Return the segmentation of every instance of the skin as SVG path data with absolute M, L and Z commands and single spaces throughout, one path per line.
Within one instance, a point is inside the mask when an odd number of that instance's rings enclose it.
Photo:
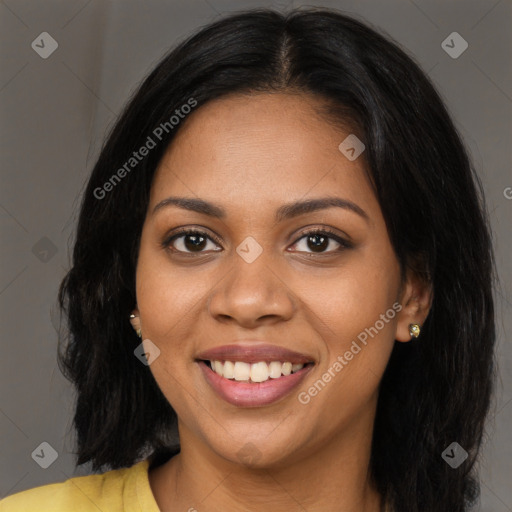
M 409 323 L 423 324 L 431 304 L 431 288 L 409 271 L 402 283 L 399 264 L 390 242 L 381 210 L 364 172 L 364 155 L 351 162 L 337 148 L 349 133 L 331 125 L 316 112 L 322 101 L 311 96 L 287 93 L 261 94 L 246 96 L 234 95 L 210 102 L 188 116 L 158 167 L 151 189 L 149 208 L 143 228 L 136 276 L 137 302 L 133 326 L 160 348 L 160 356 L 149 366 L 158 384 L 178 416 L 182 452 L 149 473 L 149 481 L 160 510 L 257 511 L 315 511 L 379 512 L 380 498 L 368 476 L 370 450 L 379 384 L 395 341 L 409 342 Z M 195 359 L 200 352 L 221 345 L 256 338 L 312 356 L 316 363 L 299 388 L 274 404 L 257 408 L 237 407 L 222 400 L 208 385 Z M 397 301 L 403 307 L 307 405 L 300 402 L 296 394 L 309 388 L 348 350 L 358 335 L 377 321 Z M 276 223 L 274 211 L 284 203 L 327 196 L 348 199 L 366 212 L 368 220 L 349 209 L 330 207 Z M 201 198 L 225 208 L 227 216 L 223 220 L 170 205 L 153 213 L 155 205 L 169 196 Z M 162 247 L 162 241 L 180 227 L 198 228 L 210 235 L 218 235 L 222 243 L 211 240 L 197 252 L 185 235 Z M 332 238 L 317 251 L 305 234 L 311 228 L 328 228 L 354 245 L 344 249 Z M 256 260 L 248 264 L 235 250 L 250 235 L 264 250 Z M 244 446 L 254 455 L 251 464 L 237 455 Z

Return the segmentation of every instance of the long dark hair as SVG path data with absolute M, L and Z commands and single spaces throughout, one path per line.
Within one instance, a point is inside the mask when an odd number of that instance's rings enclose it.
M 491 239 L 481 185 L 445 105 L 427 77 L 399 45 L 358 20 L 329 9 L 298 9 L 285 14 L 260 8 L 231 15 L 209 25 L 168 53 L 142 83 L 108 135 L 83 195 L 71 267 L 59 290 L 59 306 L 67 317 L 69 333 L 62 351 L 59 344 L 59 366 L 78 391 L 74 422 L 77 436 L 77 466 L 92 461 L 93 471 L 131 466 L 148 452 L 158 458 L 177 452 L 179 445 L 170 446 L 169 433 L 176 431 L 176 415 L 147 368 L 132 353 L 140 342 L 127 319 L 136 302 L 135 275 L 140 237 L 154 172 L 166 148 L 185 121 L 168 122 L 176 110 L 196 102 L 195 110 L 209 101 L 231 93 L 295 91 L 325 99 L 325 118 L 351 123 L 364 142 L 369 175 L 385 219 L 392 244 L 402 269 L 412 267 L 433 285 L 434 301 L 418 342 L 396 343 L 381 383 L 371 455 L 371 474 L 380 493 L 396 512 L 463 512 L 478 497 L 479 486 L 473 471 L 493 390 L 495 327 L 493 297 L 494 263 Z M 456 470 L 443 459 L 442 452 L 455 440 L 470 455 Z M 132 169 L 126 166 L 133 153 L 147 143 L 149 136 L 157 145 Z

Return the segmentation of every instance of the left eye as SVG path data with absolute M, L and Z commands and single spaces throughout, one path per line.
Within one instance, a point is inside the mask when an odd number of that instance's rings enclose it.
M 312 231 L 304 235 L 295 242 L 294 245 L 300 246 L 303 239 L 302 245 L 303 249 L 298 248 L 299 252 L 308 252 L 307 249 L 311 249 L 313 254 L 314 253 L 336 252 L 348 247 L 348 243 L 344 241 L 339 237 L 324 231 Z M 333 244 L 331 243 L 338 245 L 332 250 L 325 250 Z

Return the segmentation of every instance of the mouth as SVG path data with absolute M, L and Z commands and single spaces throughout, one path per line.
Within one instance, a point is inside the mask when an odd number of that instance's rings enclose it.
M 229 403 L 238 407 L 261 407 L 275 403 L 291 393 L 312 369 L 315 364 L 314 360 L 308 356 L 279 347 L 265 344 L 261 345 L 251 343 L 250 345 L 244 344 L 230 345 L 216 348 L 202 353 L 195 361 L 199 366 L 206 381 L 218 397 Z

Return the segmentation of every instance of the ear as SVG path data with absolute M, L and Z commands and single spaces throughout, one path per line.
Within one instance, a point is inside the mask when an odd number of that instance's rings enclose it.
M 433 298 L 433 288 L 430 279 L 410 268 L 407 268 L 406 277 L 401 290 L 399 301 L 402 307 L 397 316 L 398 319 L 396 328 L 395 339 L 400 342 L 406 342 L 411 341 L 412 337 L 409 331 L 409 324 L 416 324 L 423 325 L 427 317 L 431 307 Z
M 134 319 L 130 317 L 130 322 L 135 331 L 137 331 L 141 328 L 141 324 L 139 315 L 139 311 L 137 307 L 135 307 L 133 311 L 132 309 L 131 315 L 134 315 Z

